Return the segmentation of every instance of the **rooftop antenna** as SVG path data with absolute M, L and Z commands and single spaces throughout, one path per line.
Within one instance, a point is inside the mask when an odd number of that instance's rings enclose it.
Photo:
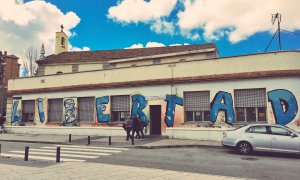
M 275 13 L 277 14 L 270 14 L 272 15 L 272 19 L 271 20 L 273 26 L 277 20 L 278 29 L 277 27 L 277 29 L 268 45 L 266 49 L 265 48 L 265 52 L 266 52 L 272 41 L 277 33 L 278 33 L 278 49 L 281 50 L 281 38 L 280 34 L 281 30 L 280 28 L 281 18 L 281 14 L 279 13 Z

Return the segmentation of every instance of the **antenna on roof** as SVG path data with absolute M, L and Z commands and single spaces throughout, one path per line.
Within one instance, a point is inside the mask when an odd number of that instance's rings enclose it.
M 269 46 L 277 33 L 278 33 L 278 49 L 281 50 L 281 40 L 280 31 L 281 31 L 280 27 L 281 19 L 281 14 L 279 13 L 275 13 L 277 14 L 271 14 L 272 16 L 271 21 L 273 26 L 277 20 L 277 26 L 278 26 L 277 30 L 273 36 L 266 49 L 265 48 L 265 52 L 266 52 Z

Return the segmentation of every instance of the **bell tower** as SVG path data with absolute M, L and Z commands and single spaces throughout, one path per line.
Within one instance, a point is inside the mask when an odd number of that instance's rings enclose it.
M 61 30 L 60 32 L 56 32 L 55 48 L 55 54 L 58 54 L 63 52 L 67 52 L 68 50 L 68 38 L 67 36 L 63 31 L 64 26 L 62 24 L 61 26 Z

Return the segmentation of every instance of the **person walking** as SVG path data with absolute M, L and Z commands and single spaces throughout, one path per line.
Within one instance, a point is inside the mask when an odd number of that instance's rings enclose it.
M 141 137 L 139 133 L 140 126 L 139 121 L 137 116 L 134 116 L 133 119 L 133 126 L 132 137 L 134 138 L 135 137 L 134 134 L 136 133 L 137 134 L 137 138 L 140 139 Z
M 132 139 L 132 135 L 131 137 L 130 133 L 133 127 L 133 123 L 131 119 L 129 118 L 126 120 L 125 121 L 123 124 L 123 127 L 126 132 L 127 137 L 126 135 L 126 141 L 128 141 L 130 137 L 130 139 Z
M 144 122 L 139 118 L 138 117 L 139 127 L 139 131 L 141 134 L 141 138 L 144 138 L 145 137 L 143 132 L 145 125 L 144 127 Z

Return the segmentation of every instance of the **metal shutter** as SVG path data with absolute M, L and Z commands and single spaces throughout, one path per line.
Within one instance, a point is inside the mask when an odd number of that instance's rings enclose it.
M 48 109 L 49 107 L 48 114 L 48 122 L 53 122 L 58 123 L 62 122 L 63 112 L 63 99 L 49 99 L 48 102 L 49 106 Z
M 93 123 L 94 121 L 94 110 L 95 98 L 93 97 L 85 97 L 83 98 L 78 98 L 78 103 L 79 121 L 82 122 L 88 122 Z
M 22 107 L 23 105 L 23 113 L 34 113 L 35 111 L 35 100 L 26 100 L 21 102 L 23 103 Z
M 197 92 L 184 92 L 184 105 L 185 111 L 210 111 L 210 92 L 208 91 L 199 91 Z
M 130 96 L 128 95 L 123 95 L 121 96 L 111 96 L 111 110 L 114 111 L 130 111 Z
M 234 90 L 234 97 L 235 107 L 266 107 L 266 89 L 247 89 L 243 90 Z

